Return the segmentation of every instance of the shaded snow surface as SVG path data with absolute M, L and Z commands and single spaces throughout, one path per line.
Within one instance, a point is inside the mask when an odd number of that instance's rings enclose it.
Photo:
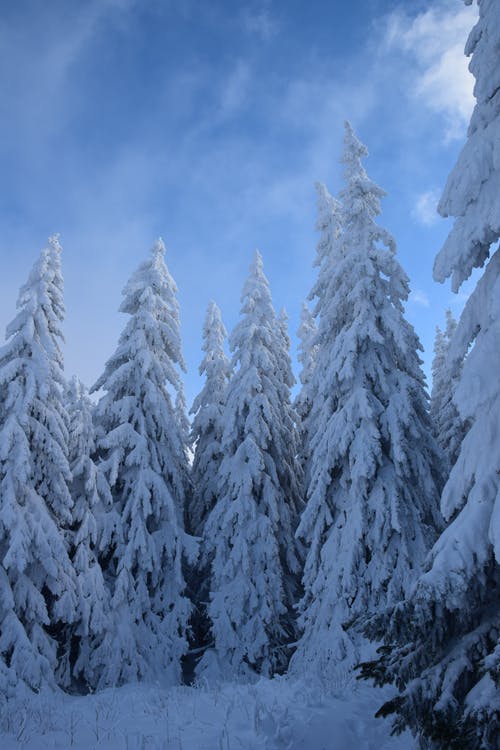
M 387 693 L 364 685 L 339 690 L 337 695 L 325 697 L 320 691 L 300 682 L 284 679 L 263 680 L 251 685 L 227 684 L 221 687 L 181 687 L 167 690 L 159 687 L 129 686 L 86 697 L 40 695 L 2 707 L 0 745 L 3 750 L 43 750 L 51 748 L 90 750 L 105 748 L 111 750 L 414 750 L 416 745 L 409 734 L 391 738 L 389 721 L 372 718 Z

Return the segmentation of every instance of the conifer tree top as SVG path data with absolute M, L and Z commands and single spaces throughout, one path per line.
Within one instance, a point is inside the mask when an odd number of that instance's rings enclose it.
M 223 403 L 225 390 L 229 376 L 229 363 L 224 351 L 224 344 L 227 334 L 221 315 L 220 309 L 214 301 L 210 300 L 208 305 L 203 328 L 203 338 L 202 349 L 205 353 L 199 367 L 199 374 L 206 376 L 205 386 L 195 399 L 190 412 L 196 415 L 193 423 L 192 438 L 196 439 L 207 426 L 206 421 L 210 424 L 214 417 L 213 410 L 215 409 L 219 418 Z
M 208 369 L 213 362 L 213 352 L 222 352 L 225 338 L 227 333 L 223 323 L 220 309 L 214 301 L 210 300 L 208 304 L 203 330 L 203 337 L 202 350 L 208 355 L 203 359 L 199 369 L 201 375 Z
M 368 155 L 368 148 L 358 140 L 350 123 L 345 121 L 344 149 L 342 159 L 344 166 L 344 176 L 345 186 L 339 195 L 344 208 L 344 223 L 348 227 L 360 220 L 373 219 L 381 213 L 380 200 L 387 194 L 368 177 L 361 160 Z M 395 243 L 388 233 L 384 231 L 384 241 L 395 252 Z
M 28 341 L 36 336 L 46 351 L 58 364 L 62 366 L 62 355 L 58 342 L 64 340 L 60 324 L 64 318 L 63 283 L 61 274 L 60 259 L 62 249 L 59 243 L 58 235 L 52 235 L 48 241 L 48 246 L 42 251 L 38 260 L 34 265 L 25 284 L 20 289 L 17 302 L 19 312 L 7 327 L 6 332 L 7 337 L 14 337 L 17 333 L 20 337 L 15 345 L 19 347 L 22 340 Z
M 243 330 L 248 328 L 247 334 L 254 335 L 253 327 L 258 320 L 265 328 L 270 328 L 275 317 L 268 281 L 264 273 L 262 256 L 259 251 L 255 250 L 254 257 L 242 291 L 241 300 L 242 304 L 241 313 L 248 316 L 240 321 L 235 328 L 230 338 L 231 350 L 237 349 L 237 341 Z M 243 351 L 242 356 L 246 357 L 248 352 Z

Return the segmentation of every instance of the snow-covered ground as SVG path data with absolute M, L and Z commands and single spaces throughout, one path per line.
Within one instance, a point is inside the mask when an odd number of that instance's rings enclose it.
M 262 679 L 252 685 L 227 684 L 221 687 L 180 687 L 166 690 L 159 687 L 129 686 L 86 697 L 73 697 L 61 694 L 37 696 L 3 708 L 1 718 L 0 747 L 4 750 L 42 750 L 53 748 L 132 750 L 413 750 L 416 745 L 408 733 L 396 738 L 390 736 L 389 722 L 372 717 L 384 696 L 382 692 L 365 685 L 350 686 L 344 698 L 337 695 L 325 697 L 324 693 L 301 682 L 280 678 L 272 680 Z

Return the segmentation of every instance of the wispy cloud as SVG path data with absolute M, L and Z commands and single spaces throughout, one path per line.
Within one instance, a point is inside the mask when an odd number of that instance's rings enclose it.
M 41 7 L 27 18 L 18 14 L 11 19 L 3 19 L 0 28 L 0 68 L 10 72 L 2 81 L 2 96 L 0 102 L 0 116 L 4 122 L 4 127 L 10 126 L 17 142 L 22 142 L 24 150 L 29 147 L 35 153 L 48 138 L 58 136 L 72 116 L 72 105 L 78 93 L 71 87 L 69 79 L 75 65 L 94 38 L 98 29 L 110 15 L 123 19 L 135 5 L 138 0 L 90 0 L 73 12 L 47 13 Z
M 267 3 L 261 7 L 253 10 L 249 9 L 245 10 L 242 17 L 243 21 L 243 26 L 247 33 L 254 35 L 260 38 L 264 41 L 268 41 L 278 33 L 279 28 L 279 24 L 275 16 L 272 15 Z
M 2 87 L 0 155 L 15 152 L 8 187 L 23 209 L 21 227 L 14 224 L 3 231 L 4 248 L 33 248 L 34 254 L 48 232 L 61 230 L 68 295 L 68 365 L 90 383 L 96 378 L 124 322 L 116 312 L 123 283 L 158 233 L 166 235 L 168 264 L 179 283 L 186 356 L 193 374 L 199 360 L 199 330 L 208 297 L 217 298 L 230 328 L 239 311 L 238 293 L 255 245 L 263 249 L 277 307 L 288 304 L 294 331 L 300 303 L 312 281 L 314 246 L 314 181 L 323 180 L 336 193 L 340 183 L 339 159 L 344 118 L 350 119 L 375 156 L 367 169 L 386 187 L 380 157 L 390 143 L 390 163 L 396 173 L 398 159 L 407 160 L 408 117 L 395 106 L 404 84 L 418 103 L 412 108 L 436 124 L 420 101 L 444 117 L 444 128 L 456 113 L 458 93 L 441 110 L 439 91 L 453 79 L 453 33 L 442 30 L 442 14 L 453 16 L 451 1 L 413 19 L 402 12 L 378 23 L 369 45 L 341 53 L 330 45 L 305 44 L 294 62 L 289 59 L 293 12 L 275 16 L 275 4 L 261 0 L 250 0 L 232 14 L 194 0 L 173 4 L 182 17 L 175 39 L 180 46 L 162 57 L 163 35 L 151 58 L 159 62 L 140 78 L 145 47 L 134 44 L 152 22 L 177 29 L 167 10 L 172 3 L 151 1 L 145 13 L 139 0 L 90 0 L 70 12 L 38 12 L 0 27 L 0 65 L 10 73 Z M 426 173 L 420 185 L 398 170 L 398 184 L 407 199 L 416 198 L 415 219 L 429 225 L 433 219 L 433 190 L 415 197 L 415 192 L 439 181 Z M 10 319 L 14 301 L 4 288 L 19 285 L 26 270 L 23 265 L 12 278 L 0 277 L 0 323 Z M 116 91 L 97 85 L 94 62 L 105 61 L 119 84 Z M 424 317 L 430 300 L 418 289 L 410 297 L 412 315 Z M 459 66 L 465 70 L 462 48 L 471 20 L 460 22 Z M 130 82 L 114 51 L 132 61 Z M 104 104 L 126 105 L 103 113 L 95 102 L 99 90 Z M 106 146 L 92 151 L 101 134 L 108 136 Z M 149 53 L 153 40 L 143 37 Z M 466 114 L 456 117 L 462 128 Z M 84 129 L 77 118 L 86 114 Z
M 398 51 L 409 57 L 415 68 L 410 80 L 410 95 L 424 104 L 430 110 L 445 117 L 446 125 L 445 139 L 449 140 L 462 137 L 473 108 L 473 77 L 469 72 L 463 50 L 467 36 L 474 22 L 478 10 L 473 6 L 465 6 L 449 0 L 443 0 L 432 8 L 415 16 L 411 16 L 401 9 L 389 15 L 385 43 L 387 52 Z
M 432 226 L 440 220 L 440 218 L 437 212 L 437 204 L 441 193 L 437 190 L 428 190 L 417 197 L 412 213 L 413 218 L 419 223 L 427 227 Z
M 232 116 L 239 112 L 247 99 L 248 91 L 252 78 L 252 74 L 251 67 L 248 61 L 240 60 L 230 72 L 221 89 L 219 113 L 223 118 Z
M 419 305 L 426 308 L 430 307 L 430 302 L 428 296 L 424 291 L 416 289 L 411 292 L 409 296 L 409 302 Z

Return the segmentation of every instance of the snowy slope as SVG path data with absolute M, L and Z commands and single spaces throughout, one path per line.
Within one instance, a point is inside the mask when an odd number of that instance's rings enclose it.
M 279 678 L 272 680 L 261 679 L 254 685 L 225 684 L 221 689 L 182 687 L 165 690 L 159 687 L 127 686 L 115 690 L 109 689 L 97 695 L 84 697 L 41 695 L 4 707 L 1 714 L 0 743 L 1 750 L 39 750 L 53 748 L 128 750 L 413 750 L 415 744 L 409 735 L 391 739 L 388 722 L 372 717 L 384 696 L 383 692 L 360 684 L 348 698 L 335 696 L 325 697 L 304 683 Z

